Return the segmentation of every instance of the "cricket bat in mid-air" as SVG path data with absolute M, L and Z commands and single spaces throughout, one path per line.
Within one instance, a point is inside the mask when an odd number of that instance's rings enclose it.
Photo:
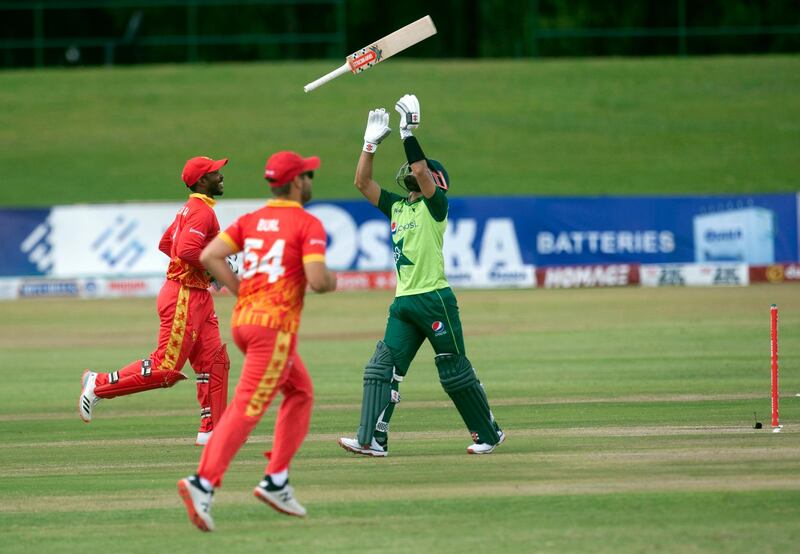
M 402 28 L 347 56 L 345 64 L 331 72 L 304 86 L 304 91 L 308 92 L 350 71 L 357 74 L 437 33 L 434 23 L 430 16 L 426 16 Z

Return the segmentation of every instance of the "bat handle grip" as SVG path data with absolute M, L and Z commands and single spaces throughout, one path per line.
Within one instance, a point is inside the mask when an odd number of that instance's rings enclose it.
M 348 63 L 345 64 L 314 81 L 304 86 L 304 92 L 309 92 L 330 81 L 350 71 L 350 67 Z

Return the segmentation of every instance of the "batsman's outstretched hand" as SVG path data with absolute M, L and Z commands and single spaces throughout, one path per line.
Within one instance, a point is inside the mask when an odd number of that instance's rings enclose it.
M 389 115 L 382 107 L 369 112 L 367 125 L 364 136 L 363 152 L 373 153 L 377 150 L 377 146 L 381 143 L 384 138 L 390 134 L 391 130 L 389 126 Z
M 413 134 L 411 131 L 419 126 L 421 119 L 420 105 L 416 96 L 411 94 L 406 94 L 397 101 L 395 108 L 400 115 L 400 135 L 402 140 Z

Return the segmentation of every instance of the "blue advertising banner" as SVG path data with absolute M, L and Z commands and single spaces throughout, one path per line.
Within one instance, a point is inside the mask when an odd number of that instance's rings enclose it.
M 47 220 L 52 209 L 0 209 L 0 237 L 4 237 L 0 243 L 0 276 L 21 276 L 46 274 L 52 268 L 51 255 L 51 246 L 47 240 L 51 230 Z
M 518 217 L 525 217 L 528 236 L 534 244 L 524 241 L 531 249 L 531 259 L 539 266 L 596 263 L 638 262 L 643 263 L 734 262 L 761 264 L 798 260 L 798 202 L 795 194 L 776 195 L 663 197 L 551 198 L 521 200 L 518 204 Z
M 448 230 L 444 248 L 448 272 L 477 267 L 487 270 L 499 266 L 554 266 L 583 264 L 733 262 L 763 264 L 798 261 L 798 197 L 794 194 L 774 195 L 665 197 L 585 197 L 451 198 Z M 364 202 L 347 201 L 335 203 L 317 202 L 310 207 L 322 220 L 331 236 L 335 265 L 361 270 L 390 268 L 389 234 L 385 218 L 376 209 Z
M 771 195 L 656 197 L 451 197 L 448 228 L 443 250 L 450 283 L 480 283 L 530 282 L 532 267 L 592 264 L 734 263 L 759 264 L 799 261 L 798 194 L 777 194 Z M 157 249 L 158 239 L 182 203 L 57 206 L 47 209 L 0 209 L 0 276 L 44 275 L 58 277 L 117 275 L 163 275 L 168 260 Z M 327 262 L 335 270 L 394 270 L 389 224 L 384 215 L 365 201 L 315 201 L 307 209 L 321 219 L 329 235 Z M 238 216 L 263 205 L 263 200 L 221 200 L 215 208 L 223 229 Z

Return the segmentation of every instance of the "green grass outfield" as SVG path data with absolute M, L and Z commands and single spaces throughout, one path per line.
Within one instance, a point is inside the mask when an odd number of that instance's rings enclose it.
M 791 552 L 800 539 L 800 329 L 800 295 L 795 285 L 740 288 L 464 291 L 459 294 L 469 352 L 509 439 L 492 456 L 466 456 L 468 436 L 438 383 L 429 346 L 424 346 L 404 383 L 387 459 L 363 459 L 343 452 L 335 440 L 357 426 L 362 368 L 382 330 L 391 293 L 344 293 L 309 297 L 301 334 L 301 352 L 315 379 L 316 405 L 311 431 L 293 466 L 291 478 L 310 515 L 305 521 L 282 516 L 255 500 L 250 492 L 262 473 L 275 411 L 271 409 L 232 465 L 213 509 L 219 531 L 201 535 L 189 522 L 175 489 L 176 481 L 194 470 L 201 451 L 192 445 L 197 421 L 193 383 L 101 403 L 90 426 L 78 420 L 76 404 L 82 367 L 111 370 L 151 350 L 157 327 L 154 300 L 24 300 L 0 305 L 0 342 L 3 384 L 0 390 L 0 548 L 4 554 L 39 552 L 351 552 L 372 549 L 382 552 Z M 782 434 L 753 430 L 753 411 L 769 426 L 769 303 L 781 307 Z M 237 380 L 242 356 L 232 348 L 232 381 Z M 229 317 L 231 300 L 221 299 L 217 308 L 223 321 Z
M 262 177 L 265 157 L 280 148 L 321 155 L 324 163 L 314 184 L 317 198 L 357 197 L 352 181 L 368 110 L 382 105 L 391 111 L 395 130 L 377 154 L 376 178 L 388 187 L 403 159 L 393 104 L 404 92 L 418 93 L 422 106 L 421 142 L 428 156 L 445 161 L 457 195 L 564 195 L 796 192 L 800 186 L 800 56 L 663 59 L 508 61 L 426 61 L 397 58 L 359 76 L 346 75 L 307 95 L 301 86 L 336 67 L 342 60 L 319 62 L 0 71 L 0 165 L 4 170 L 0 205 L 32 205 L 129 200 L 174 200 L 184 196 L 178 176 L 185 159 L 198 154 L 231 158 L 226 174 L 226 198 L 257 198 L 267 193 Z

